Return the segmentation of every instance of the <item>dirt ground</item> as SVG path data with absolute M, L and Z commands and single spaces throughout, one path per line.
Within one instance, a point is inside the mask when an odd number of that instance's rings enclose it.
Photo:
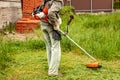
M 10 34 L 4 35 L 4 39 L 10 39 L 15 40 L 26 41 L 28 39 L 39 39 L 39 37 L 34 33 L 23 33 L 25 34 L 17 33 L 10 33 L 12 34 L 8 33 Z

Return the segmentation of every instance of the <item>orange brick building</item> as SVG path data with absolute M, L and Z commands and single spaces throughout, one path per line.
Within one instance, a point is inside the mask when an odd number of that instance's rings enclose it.
M 26 18 L 30 18 L 31 14 L 31 13 L 34 9 L 35 8 L 41 4 L 43 0 L 23 0 L 21 1 L 22 7 L 23 17 Z
M 22 19 L 19 20 L 16 24 L 16 31 L 20 33 L 32 32 L 34 27 L 34 29 L 38 28 L 39 20 L 35 20 L 32 16 L 31 13 L 33 10 L 35 8 L 41 4 L 43 0 L 21 0 L 22 8 Z

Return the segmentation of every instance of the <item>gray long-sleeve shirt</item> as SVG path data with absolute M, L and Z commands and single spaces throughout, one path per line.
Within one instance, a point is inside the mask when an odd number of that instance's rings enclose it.
M 53 12 L 59 12 L 63 5 L 63 0 L 50 0 L 52 1 L 48 1 L 45 5 L 47 8 L 48 6 L 48 16 L 52 23 L 54 24 L 56 20 L 56 14 Z M 49 23 L 47 21 L 43 20 L 41 20 L 41 24 L 44 25 L 49 25 Z

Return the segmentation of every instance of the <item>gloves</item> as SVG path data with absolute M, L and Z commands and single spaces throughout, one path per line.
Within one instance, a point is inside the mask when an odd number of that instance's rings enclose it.
M 41 19 L 45 17 L 45 14 L 42 12 L 38 13 L 35 15 L 37 16 Z
M 41 20 L 40 19 L 36 14 L 32 16 L 34 17 L 33 18 L 37 20 Z
M 52 35 L 53 39 L 58 40 L 58 41 L 62 39 L 61 37 L 60 28 L 59 30 L 60 25 L 62 22 L 61 18 L 59 18 L 56 22 L 55 26 L 52 28 L 54 28 L 52 32 Z
M 36 14 L 32 13 L 32 17 L 37 20 L 40 20 L 40 16 L 39 18 Z
M 56 40 L 60 41 L 62 38 L 61 39 L 61 35 L 60 31 L 56 30 L 53 30 L 52 33 L 52 37 L 55 41 Z

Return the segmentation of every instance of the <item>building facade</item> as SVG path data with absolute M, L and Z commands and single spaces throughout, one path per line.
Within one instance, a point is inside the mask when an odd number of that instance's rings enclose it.
M 15 22 L 21 18 L 22 16 L 21 5 L 21 1 L 19 0 L 0 0 L 0 28 L 2 28 L 2 26 L 8 24 L 10 22 Z

